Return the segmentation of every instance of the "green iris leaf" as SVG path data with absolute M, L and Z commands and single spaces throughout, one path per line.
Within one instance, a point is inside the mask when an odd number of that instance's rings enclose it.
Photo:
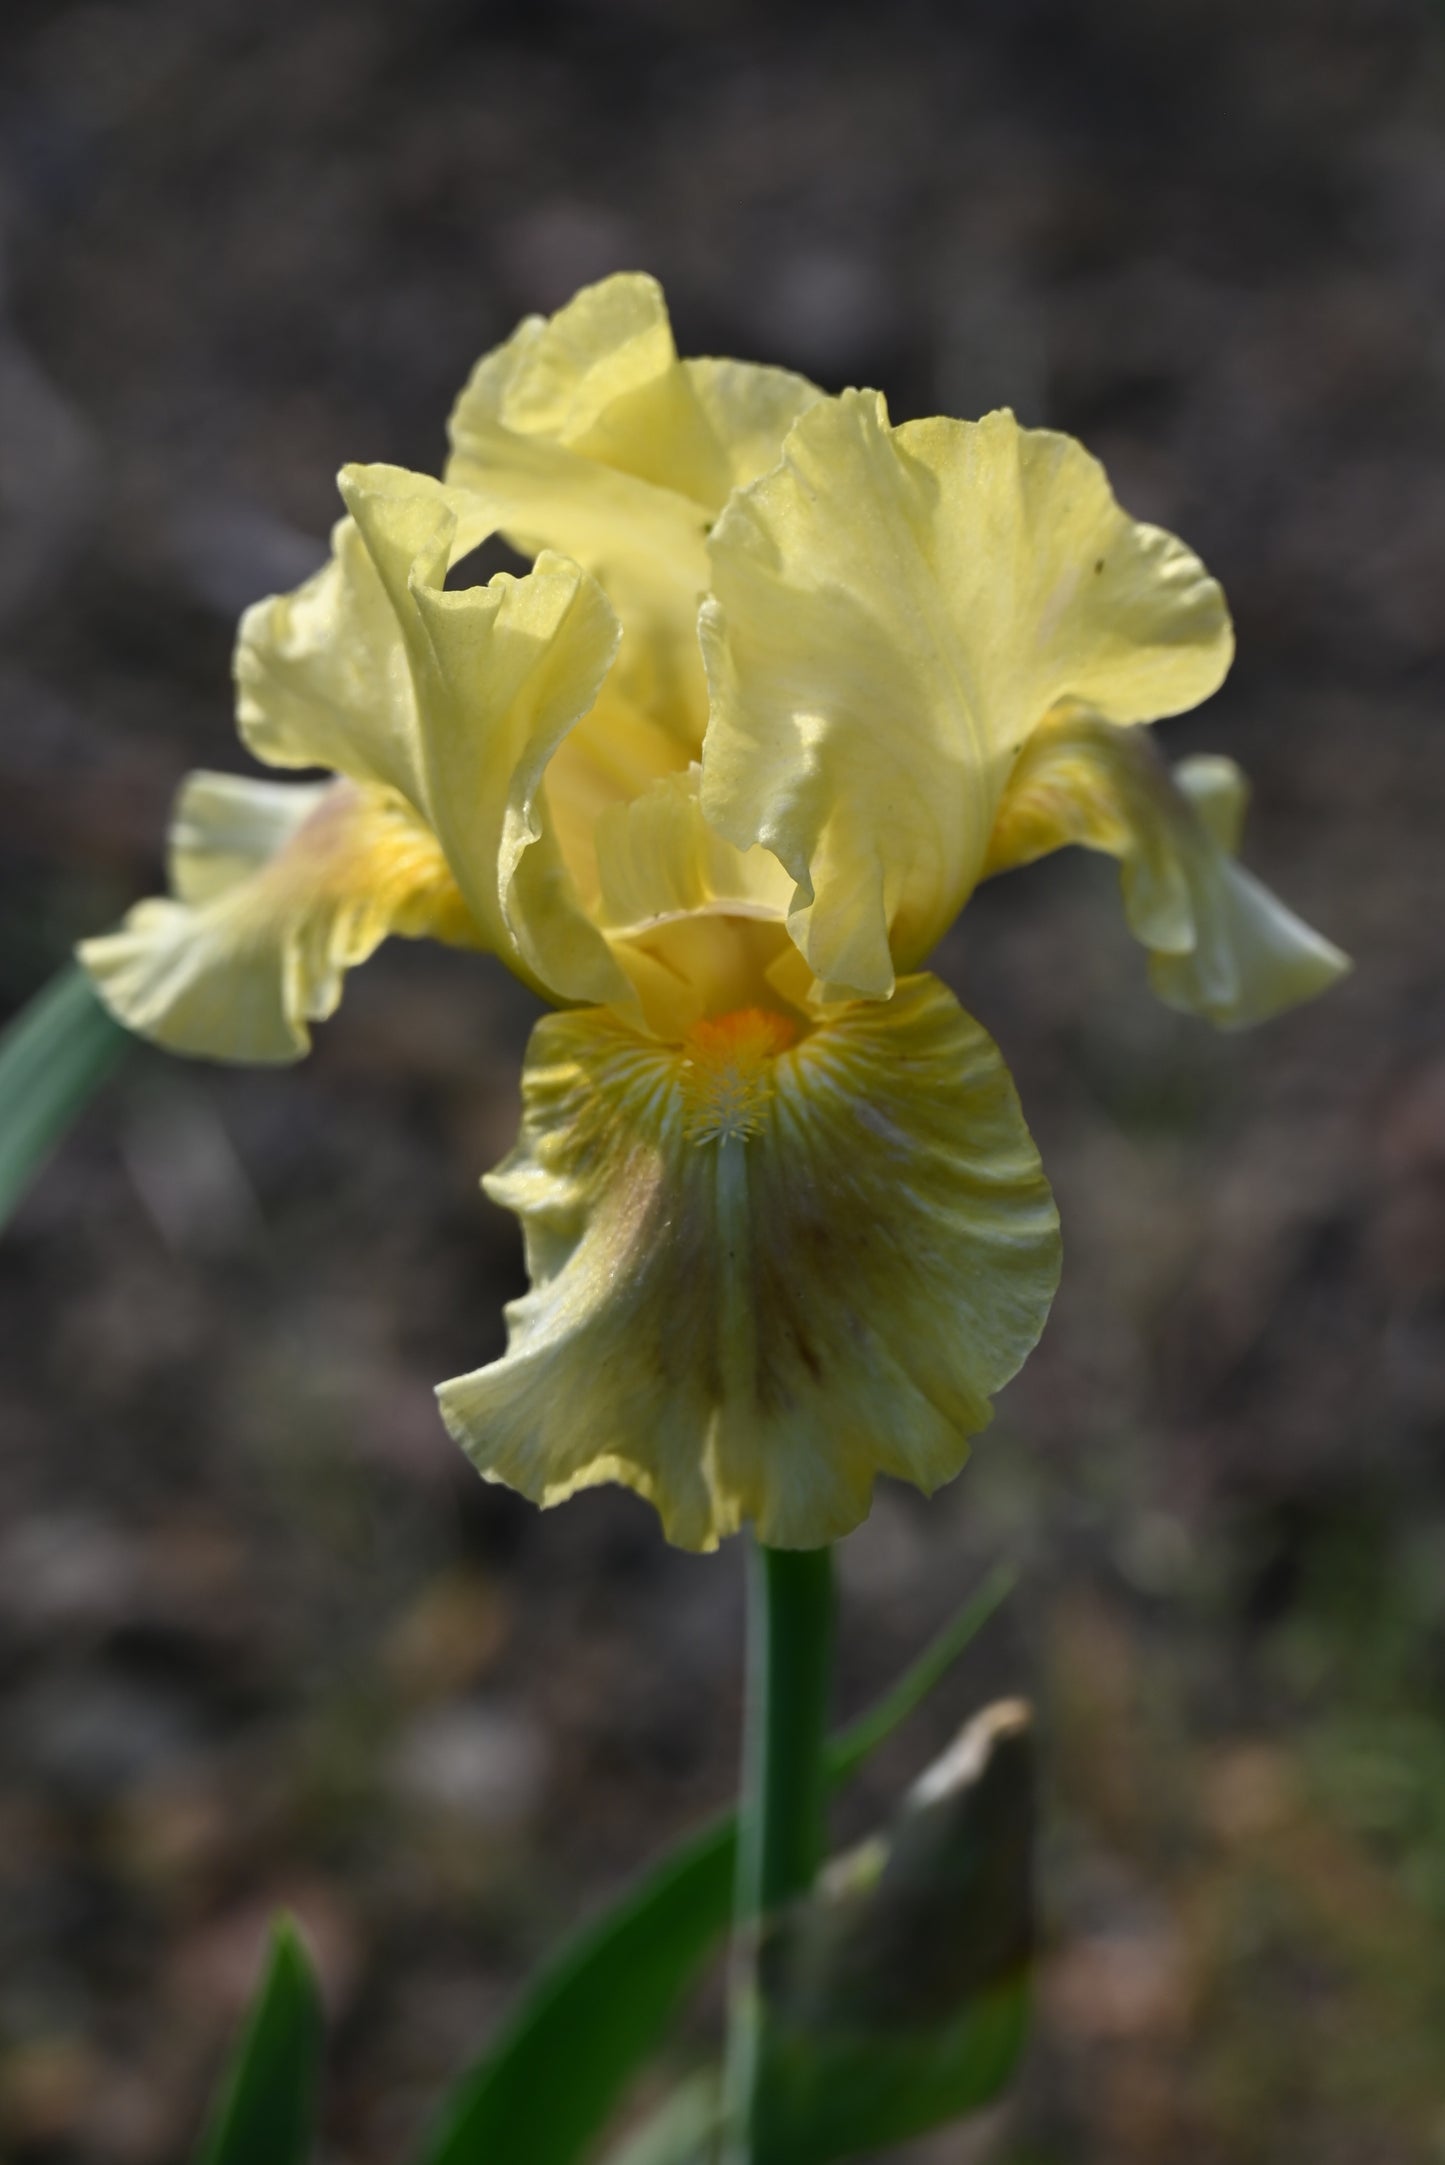
M 241 2037 L 221 2086 L 195 2165 L 306 2165 L 312 2150 L 322 2031 L 321 2009 L 313 1972 L 294 1924 L 282 1917 L 274 1924 L 266 1972 L 252 2002 Z
M 7 1221 L 56 1143 L 112 1071 L 132 1039 L 99 1002 L 82 970 L 75 964 L 61 971 L 19 1014 L 0 1037 L 0 1227 Z

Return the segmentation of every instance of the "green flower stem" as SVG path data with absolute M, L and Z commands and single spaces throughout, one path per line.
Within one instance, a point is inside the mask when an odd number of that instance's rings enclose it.
M 753 2165 L 758 2156 L 756 2106 L 766 2008 L 758 1988 L 756 1955 L 759 1924 L 773 1909 L 812 1886 L 823 1857 L 827 1780 L 825 1741 L 832 1678 L 833 1598 L 831 1550 L 776 1550 L 754 1543 L 749 1554 L 748 1639 L 742 1809 L 734 1917 L 736 1966 L 727 2066 L 730 2139 L 729 2165 Z

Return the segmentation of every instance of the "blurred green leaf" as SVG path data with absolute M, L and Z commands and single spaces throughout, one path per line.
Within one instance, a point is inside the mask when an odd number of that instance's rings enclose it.
M 654 2051 L 682 1997 L 729 1926 L 734 1876 L 736 1823 L 730 1812 L 672 1851 L 615 1905 L 577 1935 L 531 1986 L 489 2052 L 454 2092 L 420 2157 L 425 2165 L 575 2165 L 602 2130 L 636 2070 Z M 829 1750 L 829 1776 L 834 1785 L 846 1779 L 931 1690 L 1007 1596 L 1015 1580 L 1013 1572 L 1000 1566 L 880 1703 L 839 1735 Z
M 780 1912 L 765 1931 L 759 1966 L 764 2005 L 762 2076 L 751 2153 L 757 2165 L 825 2165 L 911 2139 L 992 2102 L 1008 2079 L 1025 2035 L 1032 1931 L 1033 1761 L 1030 1711 L 1017 1700 L 986 1709 L 914 1787 L 887 1833 L 832 1864 L 813 1893 Z
M 830 1778 L 836 1784 L 845 1781 L 932 1692 L 1012 1592 L 1018 1577 L 1012 1565 L 1001 1564 L 994 1566 L 964 1606 L 955 1614 L 886 1694 L 832 1740 L 829 1756 Z
M 723 2107 L 720 2081 L 716 2070 L 698 2074 L 680 2085 L 664 2102 L 618 2149 L 609 2152 L 605 2165 L 712 2165 L 723 2122 Z
M 8 1219 L 56 1142 L 116 1065 L 132 1038 L 103 1008 L 78 964 L 61 971 L 21 1012 L 0 1037 L 0 1227 Z
M 266 1972 L 252 2002 L 239 2044 L 221 2085 L 209 2127 L 197 2156 L 197 2165 L 306 2165 L 312 2149 L 322 2032 L 320 2001 L 311 1967 L 293 1922 L 283 1917 L 274 1924 Z
M 652 2052 L 675 2007 L 729 1920 L 733 1877 L 734 1831 L 731 1819 L 709 1827 L 675 1850 L 617 1905 L 576 1936 L 530 1988 L 488 2055 L 455 2092 L 423 2156 L 426 2165 L 506 2165 L 513 2159 L 532 2165 L 573 2165 L 604 2125 L 636 2068 Z

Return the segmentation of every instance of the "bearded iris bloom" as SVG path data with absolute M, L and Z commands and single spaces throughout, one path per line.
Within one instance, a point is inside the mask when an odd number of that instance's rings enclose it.
M 492 951 L 553 1007 L 529 1047 L 518 1147 L 484 1185 L 522 1220 L 532 1290 L 510 1307 L 506 1357 L 440 1388 L 445 1422 L 484 1474 L 550 1504 L 599 1481 L 621 1481 L 652 1500 L 672 1541 L 703 1549 L 750 1520 L 768 1546 L 820 1546 L 860 1522 L 879 1472 L 932 1488 L 951 1477 L 1042 1328 L 1059 1273 L 1057 1213 L 1000 1052 L 924 962 L 981 880 L 1073 842 L 1117 858 L 1126 915 L 1162 998 L 1225 1028 L 1258 1021 L 1325 988 L 1346 963 L 1236 863 L 1245 788 L 1231 761 L 1198 758 L 1170 771 L 1142 724 L 1194 707 L 1221 684 L 1233 647 L 1222 591 L 1183 543 L 1121 511 L 1098 464 L 1066 435 L 1021 428 L 1010 413 L 893 425 L 878 393 L 823 394 L 798 376 L 733 361 L 678 359 L 659 288 L 630 274 L 595 285 L 482 360 L 456 405 L 445 478 L 348 466 L 330 561 L 304 587 L 246 613 L 235 658 L 240 736 L 262 763 L 334 775 L 321 783 L 196 774 L 182 790 L 171 838 L 172 890 L 81 951 L 99 993 L 122 1022 L 176 1051 L 231 1060 L 290 1061 L 339 1001 L 344 975 L 392 932 Z M 493 533 L 534 560 L 531 572 L 464 587 L 448 575 Z

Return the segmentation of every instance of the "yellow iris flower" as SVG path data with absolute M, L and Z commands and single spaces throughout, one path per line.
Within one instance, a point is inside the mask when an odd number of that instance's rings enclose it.
M 1223 680 L 1233 646 L 1222 592 L 1185 545 L 1121 512 L 1097 463 L 1066 435 L 1021 428 L 1010 413 L 892 425 L 878 393 L 826 396 L 796 375 L 726 360 L 679 360 L 656 283 L 628 274 L 586 290 L 550 320 L 531 319 L 477 368 L 455 408 L 444 481 L 383 467 L 347 467 L 330 562 L 293 595 L 259 603 L 241 620 L 236 663 L 242 739 L 269 766 L 330 770 L 322 784 L 194 775 L 182 791 L 171 839 L 172 899 L 149 901 L 81 954 L 103 999 L 125 1023 L 175 1050 L 231 1060 L 289 1061 L 339 1000 L 343 975 L 393 932 L 492 950 L 551 1005 L 527 1055 L 521 1140 L 486 1188 L 523 1221 L 532 1290 L 510 1308 L 506 1357 L 441 1387 L 443 1418 L 483 1472 L 546 1504 L 608 1479 L 648 1496 L 675 1543 L 705 1549 L 749 1519 L 768 1544 L 811 1547 L 856 1525 L 880 1471 L 932 1488 L 951 1477 L 1042 1328 L 1059 1272 L 1057 1214 L 1006 1068 L 990 1038 L 922 964 L 981 878 L 1074 842 L 1118 858 L 1126 913 L 1162 997 L 1224 1026 L 1252 1022 L 1323 989 L 1345 960 L 1235 864 L 1245 790 L 1230 761 L 1194 760 L 1171 772 L 1139 724 L 1195 706 Z M 452 588 L 447 574 L 494 531 L 536 561 L 529 574 Z

